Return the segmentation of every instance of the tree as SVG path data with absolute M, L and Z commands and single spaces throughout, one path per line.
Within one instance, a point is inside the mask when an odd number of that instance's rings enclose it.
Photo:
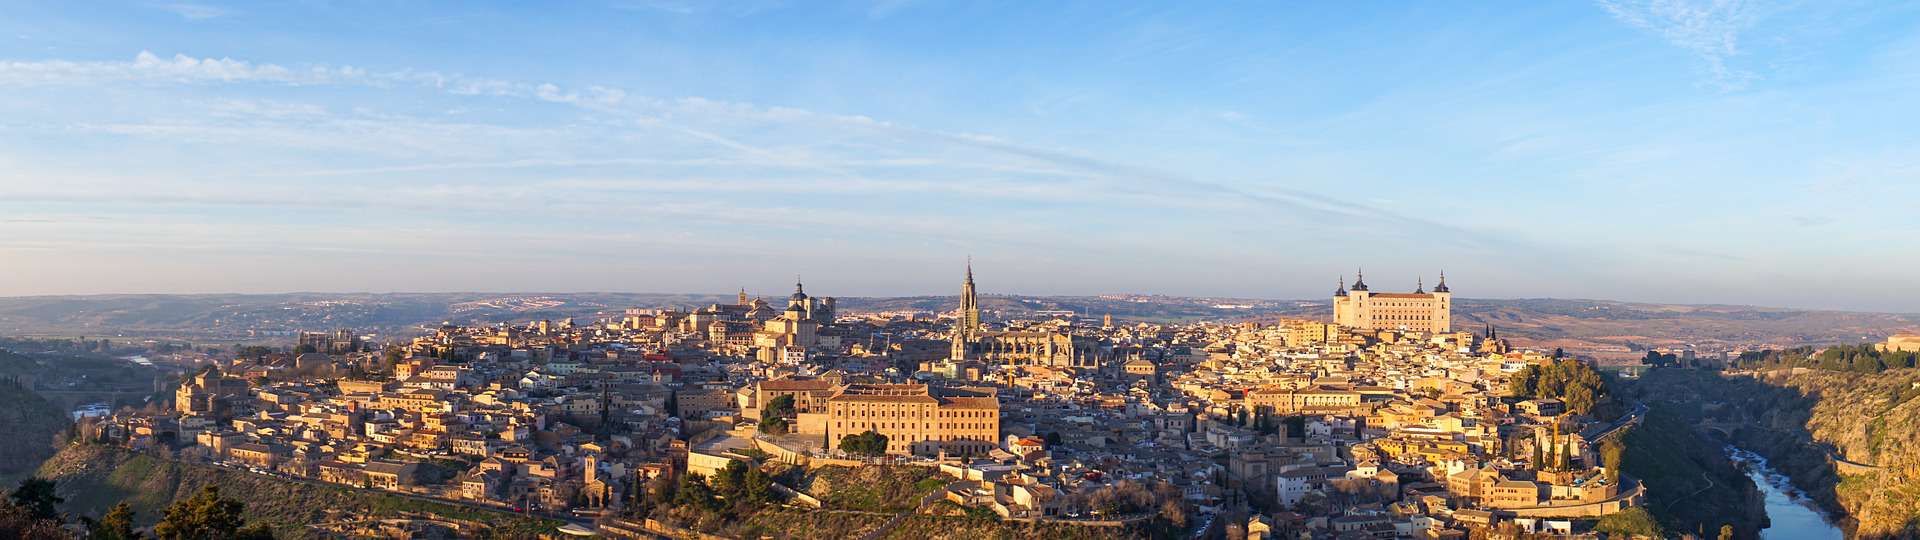
M 1636 507 L 1602 517 L 1596 525 L 1594 530 L 1612 535 L 1619 535 L 1623 537 L 1634 536 L 1641 536 L 1653 538 L 1665 538 L 1665 532 L 1651 514 L 1643 508 Z
M 1088 506 L 1101 515 L 1112 516 L 1138 513 L 1153 508 L 1154 498 L 1144 485 L 1128 480 L 1124 480 L 1094 491 L 1088 498 Z
M 704 476 L 692 472 L 681 477 L 680 483 L 674 491 L 672 501 L 674 506 L 713 510 L 719 507 L 714 491 L 708 484 Z
M 175 502 L 164 511 L 162 520 L 154 526 L 154 533 L 159 540 L 187 540 L 192 539 L 235 540 L 271 539 L 271 533 L 262 527 L 248 527 L 243 519 L 244 503 L 237 500 L 221 497 L 217 486 L 209 484 L 193 497 Z
M 406 359 L 406 351 L 398 347 L 392 347 L 386 349 L 383 354 L 383 360 L 382 371 L 391 371 L 394 367 Z
M 0 538 L 27 540 L 68 540 L 74 537 L 64 529 L 58 519 L 40 519 L 35 517 L 32 511 L 14 503 L 10 500 L 0 500 Z
M 676 483 L 664 474 L 653 477 L 646 482 L 645 493 L 648 502 L 651 506 L 658 507 L 672 506 L 676 492 Z
M 773 501 L 772 480 L 759 466 L 748 467 L 742 478 L 740 492 L 740 499 L 746 502 L 757 504 Z
M 112 507 L 103 517 L 96 521 L 90 521 L 86 523 L 88 531 L 87 540 L 135 540 L 141 537 L 134 529 L 134 513 L 128 503 L 122 502 Z
M 790 426 L 787 418 L 794 415 L 796 410 L 794 397 L 790 395 L 782 395 L 772 399 L 762 410 L 761 415 L 760 430 L 765 433 L 778 435 L 788 433 Z
M 872 430 L 856 435 L 844 436 L 839 445 L 840 450 L 850 453 L 871 456 L 880 456 L 886 453 L 888 446 L 888 438 Z
M 749 468 L 743 461 L 733 460 L 715 473 L 710 482 L 715 493 L 730 500 L 738 500 L 743 492 L 744 478 Z
M 1528 365 L 1512 376 L 1509 382 L 1509 394 L 1518 397 L 1532 398 L 1538 394 L 1538 385 L 1541 374 L 1539 367 L 1534 365 Z
M 1188 526 L 1189 518 L 1186 506 L 1178 500 L 1166 500 L 1161 503 L 1159 513 L 1159 517 L 1177 529 L 1184 529 Z
M 1602 464 L 1606 471 L 1606 476 L 1609 482 L 1617 485 L 1619 481 L 1620 470 L 1622 466 L 1625 446 L 1616 438 L 1607 439 L 1602 445 L 1600 451 Z
M 1052 431 L 1045 434 L 1044 437 L 1045 444 L 1050 448 L 1063 444 L 1063 437 L 1058 431 Z
M 56 494 L 56 485 L 54 481 L 42 478 L 34 477 L 22 481 L 10 495 L 11 502 L 25 510 L 35 519 L 46 520 L 59 520 L 58 504 L 65 501 Z

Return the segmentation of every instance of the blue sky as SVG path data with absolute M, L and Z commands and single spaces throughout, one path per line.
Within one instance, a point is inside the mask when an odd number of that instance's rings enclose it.
M 1317 299 L 1360 266 L 1377 290 L 1404 289 L 1445 269 L 1457 293 L 1469 297 L 1568 297 L 1920 311 L 1920 15 L 1914 7 L 1842 2 L 1175 3 L 625 1 L 596 3 L 6 3 L 0 46 L 0 295 L 126 292 L 427 291 L 467 290 L 780 292 L 799 273 L 816 293 L 848 296 L 951 293 L 970 253 L 986 292 L 1081 294 L 1123 292 Z

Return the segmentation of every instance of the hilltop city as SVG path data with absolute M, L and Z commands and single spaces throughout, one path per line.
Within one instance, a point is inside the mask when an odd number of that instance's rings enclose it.
M 688 490 L 751 497 L 762 504 L 820 508 L 820 498 L 766 475 L 768 470 L 881 465 L 920 469 L 927 494 L 916 505 L 1010 521 L 1102 525 L 1153 520 L 1180 530 L 1239 538 L 1468 537 L 1495 530 L 1569 534 L 1644 503 L 1643 485 L 1618 470 L 1618 433 L 1640 420 L 1641 407 L 1609 396 L 1593 367 L 1548 351 L 1515 351 L 1493 328 L 1453 329 L 1447 279 L 1406 292 L 1373 291 L 1361 273 L 1332 292 L 1333 321 L 1161 324 L 1063 314 L 1031 320 L 1000 320 L 980 309 L 973 268 L 967 265 L 958 306 L 948 312 L 838 314 L 835 298 L 810 295 L 799 282 L 785 299 L 750 298 L 689 310 L 636 308 L 603 320 L 506 321 L 490 326 L 443 326 L 409 339 L 374 344 L 349 330 L 300 333 L 289 350 L 220 357 L 188 352 L 175 360 L 191 367 L 168 409 L 104 411 L 83 426 L 100 441 L 266 475 L 449 501 L 567 520 L 567 532 L 634 538 L 685 533 L 698 527 L 682 507 Z

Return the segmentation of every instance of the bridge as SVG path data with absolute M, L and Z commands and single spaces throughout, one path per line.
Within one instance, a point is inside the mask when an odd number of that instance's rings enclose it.
M 1696 424 L 1696 429 L 1717 437 L 1722 441 L 1734 441 L 1733 435 L 1744 429 L 1758 429 L 1770 431 L 1778 431 L 1771 428 L 1760 426 L 1745 422 L 1735 422 L 1707 419 Z M 1826 443 L 1817 443 L 1830 462 L 1834 464 L 1835 471 L 1844 474 L 1865 474 L 1883 469 L 1878 465 L 1850 460 L 1843 456 L 1839 450 Z

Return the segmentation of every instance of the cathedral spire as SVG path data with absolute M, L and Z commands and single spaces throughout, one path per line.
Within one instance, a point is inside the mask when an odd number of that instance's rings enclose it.
M 1369 291 L 1368 287 L 1364 281 L 1364 273 L 1362 268 L 1356 272 L 1356 280 L 1350 290 L 1355 291 Z
M 953 335 L 954 351 L 952 358 L 959 360 L 965 358 L 966 348 L 980 335 L 980 311 L 977 304 L 976 290 L 971 268 L 971 259 L 969 256 L 966 268 L 966 272 L 959 301 L 956 324 Z
M 1437 293 L 1448 293 L 1450 291 L 1446 283 L 1446 279 L 1444 271 L 1439 272 L 1439 281 L 1434 290 Z
M 1424 285 L 1424 277 L 1422 276 L 1417 279 L 1416 291 L 1415 289 L 1414 294 L 1425 294 Z
M 1339 279 L 1337 288 L 1334 294 L 1337 297 L 1343 297 L 1348 295 L 1343 275 Z

